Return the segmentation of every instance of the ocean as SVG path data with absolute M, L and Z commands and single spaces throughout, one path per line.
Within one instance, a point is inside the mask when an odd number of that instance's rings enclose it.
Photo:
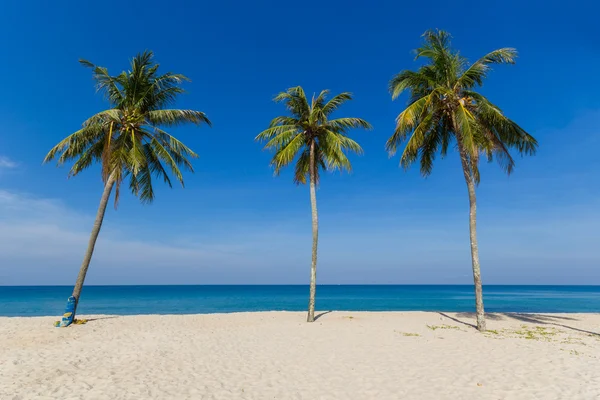
M 308 286 L 298 285 L 184 285 L 176 286 L 84 286 L 78 312 L 82 314 L 114 314 L 118 315 L 220 313 L 279 310 L 302 311 L 307 309 Z M 343 311 L 432 311 L 465 312 L 474 311 L 474 294 L 472 285 L 318 285 L 317 291 L 316 309 L 320 311 L 338 310 Z M 541 313 L 600 312 L 600 286 L 529 286 L 496 285 L 484 287 L 484 299 L 487 312 L 532 312 Z M 72 286 L 0 286 L 0 316 L 54 316 L 62 314 L 67 299 L 71 293 Z

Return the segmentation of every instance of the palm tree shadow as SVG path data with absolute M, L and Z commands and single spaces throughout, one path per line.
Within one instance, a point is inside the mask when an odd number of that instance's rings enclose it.
M 109 319 L 119 318 L 119 316 L 106 316 L 102 317 L 99 317 L 87 319 L 85 319 L 87 322 L 91 322 L 100 320 Z
M 562 321 L 568 320 L 577 321 L 577 319 L 575 318 L 559 316 L 538 314 L 510 313 L 505 314 L 505 316 L 521 321 L 525 322 L 549 325 L 557 326 L 565 328 L 583 333 L 600 337 L 600 333 L 586 330 L 567 325 Z
M 331 311 L 321 312 L 320 314 L 316 315 L 314 319 L 315 321 L 322 317 L 323 316 L 332 312 L 334 311 L 329 310 Z
M 557 326 L 583 333 L 596 336 L 600 336 L 600 333 L 586 330 L 565 324 L 569 321 L 578 321 L 579 319 L 570 316 L 552 315 L 540 314 L 518 313 L 485 313 L 486 319 L 495 320 L 514 319 L 523 322 L 537 324 L 550 325 Z M 462 312 L 464 313 L 457 313 L 455 316 L 465 318 L 474 318 L 475 313 Z M 457 322 L 467 325 L 475 327 L 474 325 L 464 322 L 443 313 L 439 313 L 439 314 Z
M 444 317 L 456 322 L 467 326 L 473 328 L 477 329 L 476 325 L 463 321 L 460 320 L 442 312 L 439 312 L 437 313 Z

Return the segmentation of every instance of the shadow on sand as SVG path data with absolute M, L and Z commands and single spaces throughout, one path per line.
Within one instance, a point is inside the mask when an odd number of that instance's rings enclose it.
M 522 322 L 540 324 L 557 326 L 584 333 L 597 336 L 600 336 L 600 333 L 585 330 L 568 325 L 566 324 L 570 321 L 578 321 L 579 318 L 560 315 L 534 314 L 524 313 L 486 313 L 486 319 L 491 320 L 498 320 L 514 319 Z M 476 325 L 459 319 L 460 318 L 475 318 L 475 313 L 469 312 L 455 313 L 456 317 L 453 317 L 445 313 L 439 312 L 440 315 L 461 324 L 474 328 L 476 328 Z
M 85 319 L 87 322 L 91 322 L 100 320 L 109 319 L 119 318 L 119 316 L 102 316 L 104 317 L 100 317 Z
M 323 316 L 332 312 L 334 311 L 325 311 L 327 312 L 322 312 L 315 316 L 314 320 L 316 321 Z

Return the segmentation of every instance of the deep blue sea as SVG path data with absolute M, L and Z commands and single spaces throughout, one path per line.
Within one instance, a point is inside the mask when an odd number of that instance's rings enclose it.
M 279 310 L 300 311 L 307 309 L 308 286 L 296 285 L 209 285 L 185 286 L 84 286 L 78 312 L 82 314 L 180 314 L 237 312 Z M 388 311 L 416 310 L 461 312 L 474 310 L 474 294 L 472 285 L 320 285 L 317 289 L 317 310 Z M 487 312 L 600 312 L 600 286 L 497 286 L 484 286 L 484 300 Z M 72 286 L 42 286 L 34 287 L 0 286 L 0 316 L 53 316 L 62 314 L 67 299 L 71 293 Z

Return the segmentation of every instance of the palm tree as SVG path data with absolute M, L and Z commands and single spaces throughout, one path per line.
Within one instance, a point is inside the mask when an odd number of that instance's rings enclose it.
M 259 141 L 266 141 L 265 149 L 276 150 L 271 162 L 277 176 L 281 169 L 296 160 L 294 178 L 295 184 L 305 184 L 308 176 L 310 184 L 310 192 L 312 216 L 312 256 L 308 313 L 307 322 L 314 322 L 318 233 L 318 219 L 316 195 L 316 187 L 319 183 L 320 169 L 327 171 L 342 170 L 351 171 L 351 164 L 347 157 L 348 152 L 362 154 L 362 148 L 353 140 L 346 136 L 347 132 L 353 128 L 371 129 L 370 123 L 358 118 L 347 118 L 329 119 L 330 115 L 345 102 L 352 99 L 351 94 L 346 92 L 336 95 L 327 101 L 328 90 L 324 90 L 309 103 L 302 87 L 298 86 L 281 93 L 275 97 L 273 101 L 284 103 L 291 116 L 279 116 L 272 120 L 268 128 L 255 137 Z
M 121 184 L 128 178 L 130 191 L 144 203 L 151 203 L 154 199 L 152 177 L 162 178 L 170 187 L 172 185 L 167 168 L 183 186 L 183 179 L 180 167 L 194 172 L 189 159 L 197 157 L 195 153 L 160 127 L 171 127 L 187 123 L 199 124 L 204 123 L 211 125 L 204 113 L 198 111 L 165 108 L 174 103 L 178 95 L 184 92 L 179 84 L 188 80 L 184 75 L 169 73 L 158 75 L 158 64 L 153 63 L 153 52 L 146 51 L 134 57 L 129 65 L 131 69 L 116 76 L 110 76 L 107 69 L 83 60 L 79 60 L 84 66 L 92 68 L 98 90 L 104 93 L 110 104 L 110 109 L 97 113 L 84 122 L 81 129 L 62 140 L 45 156 L 44 163 L 58 157 L 58 165 L 74 160 L 68 177 L 77 175 L 95 163 L 100 163 L 104 188 L 88 245 L 73 292 L 76 307 L 79 301 L 81 292 L 112 189 L 115 187 L 115 208 L 117 207 Z
M 537 147 L 536 140 L 508 117 L 485 97 L 474 90 L 483 84 L 492 64 L 510 63 L 514 64 L 517 53 L 515 49 L 503 48 L 491 52 L 472 64 L 451 47 L 450 34 L 439 30 L 425 32 L 423 45 L 416 50 L 416 58 L 426 57 L 427 63 L 415 71 L 405 70 L 396 75 L 388 84 L 393 100 L 406 90 L 410 93 L 409 105 L 398 116 L 395 132 L 387 142 L 386 147 L 391 156 L 395 154 L 399 145 L 408 138 L 400 162 L 405 169 L 419 159 L 421 174 L 427 176 L 431 173 L 434 159 L 439 150 L 443 158 L 455 138 L 469 195 L 470 207 L 470 236 L 472 263 L 476 300 L 477 327 L 481 332 L 486 330 L 476 230 L 476 188 L 480 180 L 478 165 L 480 155 L 485 155 L 489 162 L 495 157 L 507 174 L 511 174 L 515 163 L 508 149 L 513 148 L 522 155 L 533 155 Z

